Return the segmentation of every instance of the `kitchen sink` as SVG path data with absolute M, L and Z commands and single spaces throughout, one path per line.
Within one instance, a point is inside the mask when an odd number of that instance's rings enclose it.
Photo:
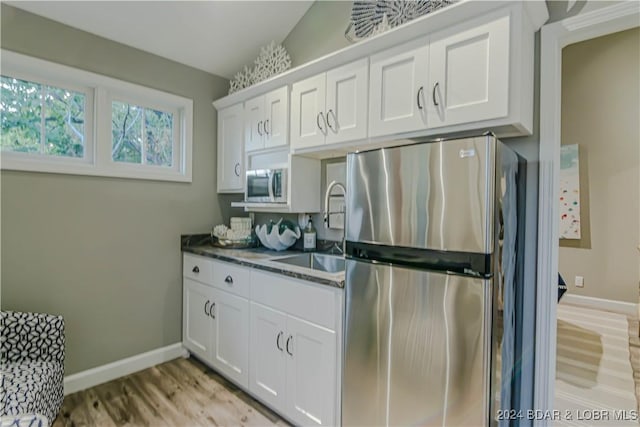
M 328 272 L 330 273 L 341 272 L 345 270 L 345 261 L 343 257 L 331 255 L 312 253 L 304 253 L 306 254 L 295 255 L 273 260 L 272 261 L 287 264 L 307 268 L 314 270 Z

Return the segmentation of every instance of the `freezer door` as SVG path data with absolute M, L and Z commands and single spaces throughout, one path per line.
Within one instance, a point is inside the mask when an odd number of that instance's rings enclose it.
M 390 426 L 411 425 L 434 426 L 482 426 L 488 423 L 489 382 L 488 370 L 489 356 L 488 327 L 489 321 L 488 296 L 489 282 L 484 280 L 376 264 L 347 260 L 346 279 L 346 318 L 345 322 L 342 409 L 342 426 Z
M 355 242 L 376 243 L 386 245 L 488 254 L 493 252 L 493 223 L 496 138 L 489 136 L 418 144 L 351 154 L 348 156 L 347 177 L 348 190 L 346 239 Z

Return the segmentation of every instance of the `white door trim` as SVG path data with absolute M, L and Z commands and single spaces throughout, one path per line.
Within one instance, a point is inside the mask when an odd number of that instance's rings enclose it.
M 636 0 L 630 0 L 543 26 L 541 30 L 540 119 L 539 195 L 537 290 L 535 364 L 534 391 L 534 408 L 543 410 L 553 409 L 556 355 L 556 317 L 558 254 L 558 181 L 560 154 L 561 120 L 561 84 L 562 50 L 567 45 L 639 26 L 640 20 L 640 3 Z M 546 426 L 548 421 L 538 420 L 535 425 Z

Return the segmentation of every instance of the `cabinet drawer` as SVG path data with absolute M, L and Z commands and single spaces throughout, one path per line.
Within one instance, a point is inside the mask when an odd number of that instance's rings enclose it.
M 252 270 L 251 275 L 251 300 L 282 311 L 332 330 L 336 330 L 339 313 L 338 300 L 336 293 L 339 290 L 299 280 L 287 278 L 281 275 Z
M 248 268 L 235 265 L 229 263 L 211 260 L 211 284 L 218 288 L 242 297 L 249 298 L 250 292 L 250 269 Z
M 211 282 L 211 262 L 209 259 L 202 257 L 185 253 L 183 259 L 183 276 L 203 283 L 210 284 Z

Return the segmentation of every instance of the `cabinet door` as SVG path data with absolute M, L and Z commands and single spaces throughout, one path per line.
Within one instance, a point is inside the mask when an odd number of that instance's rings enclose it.
M 427 128 L 424 93 L 427 82 L 428 60 L 428 52 L 429 48 L 427 38 L 416 41 L 390 49 L 370 57 L 370 89 L 369 136 L 377 136 L 414 131 Z
M 265 106 L 266 110 L 264 127 L 265 137 L 265 148 L 284 146 L 288 145 L 289 121 L 289 97 L 288 86 L 286 86 L 273 91 L 265 95 Z
M 275 409 L 283 411 L 286 405 L 285 394 L 286 356 L 285 352 L 286 332 L 286 315 L 281 312 L 251 301 L 251 321 L 250 346 L 251 362 L 249 388 L 256 396 Z
M 248 386 L 248 354 L 249 332 L 249 303 L 247 299 L 238 297 L 224 291 L 214 289 L 215 305 L 212 310 L 214 320 L 212 365 L 218 369 L 226 376 L 245 388 Z
M 293 84 L 291 96 L 291 144 L 293 148 L 301 148 L 318 146 L 324 144 L 327 130 L 325 111 L 325 103 L 326 99 L 325 88 L 325 73 L 313 77 Z
M 509 16 L 504 16 L 487 23 L 476 26 L 468 30 L 452 32 L 453 29 L 434 34 L 431 38 L 429 71 L 428 118 L 429 127 L 438 127 L 503 117 L 508 115 L 509 75 Z
M 245 149 L 247 152 L 264 148 L 264 132 L 263 128 L 264 122 L 264 114 L 265 96 L 260 96 L 245 102 L 244 110 L 245 118 L 244 122 L 245 134 L 244 140 L 245 142 Z
M 213 327 L 213 320 L 210 315 L 211 304 L 213 303 L 213 289 L 190 279 L 184 277 L 183 282 L 183 345 L 195 354 L 206 360 L 210 360 L 211 354 Z
M 226 192 L 231 193 L 244 191 L 244 160 L 243 162 L 244 149 L 243 107 L 241 103 L 218 111 L 217 151 L 218 155 L 217 164 L 218 168 L 217 175 L 217 188 L 218 192 Z
M 287 354 L 287 404 L 286 413 L 293 422 L 300 425 L 336 425 L 335 414 L 335 394 L 337 389 L 336 378 L 336 337 L 335 332 L 300 319 L 288 315 L 287 320 L 288 335 L 285 344 L 285 350 Z
M 366 58 L 329 71 L 326 75 L 327 98 L 326 103 L 326 118 L 328 127 L 326 140 L 326 144 L 362 139 L 366 138 L 367 134 L 368 102 L 368 59 Z

